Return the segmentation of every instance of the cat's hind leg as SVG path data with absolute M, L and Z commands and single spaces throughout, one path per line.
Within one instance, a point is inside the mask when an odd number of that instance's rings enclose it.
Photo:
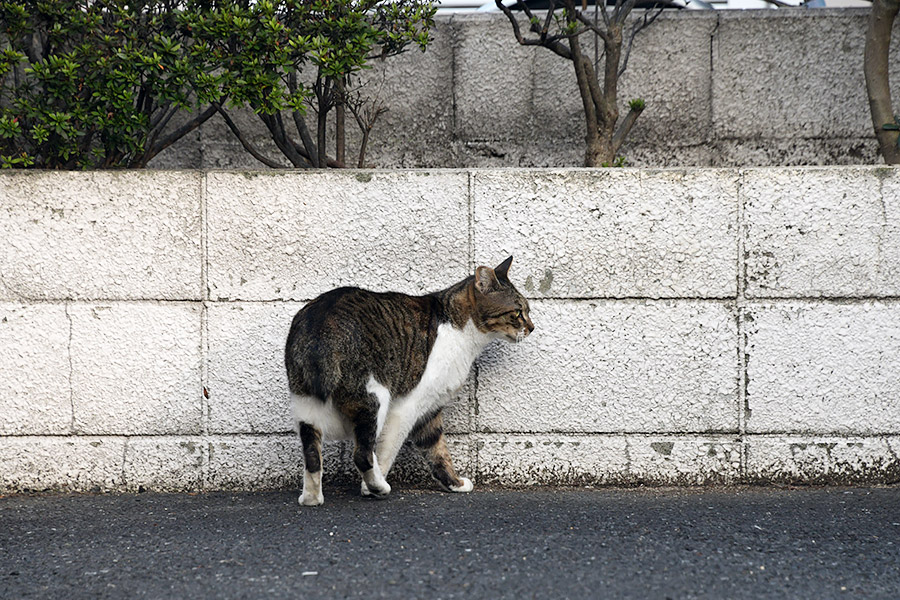
M 322 456 L 321 452 L 322 442 L 322 431 L 307 423 L 299 422 L 299 433 L 303 447 L 304 463 L 303 489 L 299 501 L 301 505 L 310 506 L 316 506 L 324 503 L 324 498 L 322 490 Z
M 472 482 L 467 478 L 459 476 L 456 472 L 443 433 L 442 413 L 438 411 L 437 413 L 417 423 L 412 432 L 411 437 L 414 444 L 423 454 L 429 464 L 432 476 L 447 490 L 453 492 L 470 492 L 473 488 Z
M 378 416 L 380 404 L 378 397 L 372 393 L 365 392 L 356 397 L 345 399 L 340 404 L 340 410 L 352 421 L 355 440 L 353 460 L 363 479 L 361 488 L 362 494 L 366 496 L 383 497 L 390 493 L 391 488 L 385 479 L 379 466 L 375 453 L 378 425 Z

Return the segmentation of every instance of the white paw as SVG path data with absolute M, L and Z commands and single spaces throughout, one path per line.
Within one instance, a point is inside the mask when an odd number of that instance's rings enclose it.
M 300 495 L 299 500 L 299 504 L 305 506 L 318 506 L 324 504 L 324 497 L 320 490 L 319 494 L 304 493 Z
M 382 498 L 388 495 L 391 491 L 391 487 L 384 479 L 380 483 L 380 487 L 373 486 L 372 488 L 363 480 L 361 484 L 361 495 L 365 497 L 371 497 Z
M 471 492 L 474 486 L 470 479 L 462 477 L 462 486 L 450 486 L 450 491 L 460 493 L 464 493 Z

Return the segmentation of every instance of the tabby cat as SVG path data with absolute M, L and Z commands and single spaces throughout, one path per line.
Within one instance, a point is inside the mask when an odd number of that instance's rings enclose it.
M 476 357 L 491 340 L 503 338 L 514 342 L 533 332 L 528 303 L 507 278 L 512 256 L 494 269 L 480 265 L 473 275 L 444 290 L 420 297 L 397 293 L 377 293 L 353 287 L 336 288 L 314 299 L 294 316 L 286 344 L 285 359 L 294 418 L 301 439 L 305 462 L 303 490 L 299 500 L 302 505 L 323 504 L 321 445 L 323 439 L 355 439 L 353 460 L 362 476 L 362 495 L 384 498 L 391 489 L 385 478 L 408 435 L 428 460 L 433 477 L 449 492 L 471 492 L 472 482 L 456 473 L 443 435 L 442 411 L 463 384 Z

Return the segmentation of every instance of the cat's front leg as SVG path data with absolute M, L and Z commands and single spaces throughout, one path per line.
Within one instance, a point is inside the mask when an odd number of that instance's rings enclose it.
M 385 476 L 389 473 L 401 447 L 409 434 L 415 422 L 415 416 L 407 409 L 400 408 L 388 412 L 383 428 L 378 438 L 376 450 L 377 461 Z
M 417 424 L 411 435 L 413 443 L 423 454 L 429 464 L 432 476 L 448 491 L 455 492 L 470 492 L 473 488 L 472 482 L 467 478 L 459 476 L 456 472 L 443 433 L 442 413 L 438 411 L 433 417 L 424 420 Z
M 354 402 L 352 399 L 344 405 L 352 415 L 352 420 L 354 425 L 355 447 L 353 453 L 354 463 L 362 476 L 361 493 L 365 496 L 386 497 L 392 489 L 385 479 L 380 468 L 375 452 L 377 426 L 378 420 L 379 399 L 374 393 L 368 393 L 364 400 Z
M 367 474 L 363 473 L 363 479 L 361 483 L 361 495 L 367 497 L 383 498 L 389 494 L 391 490 L 390 486 L 387 482 L 380 468 L 377 456 L 373 452 L 372 459 L 373 468 L 369 473 L 368 481 L 374 481 L 375 487 L 371 489 L 367 481 Z M 373 489 L 378 491 L 374 493 Z

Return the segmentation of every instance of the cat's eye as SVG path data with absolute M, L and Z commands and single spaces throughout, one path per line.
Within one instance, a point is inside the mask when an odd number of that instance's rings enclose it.
M 517 319 L 521 319 L 522 317 L 522 310 L 516 310 L 515 312 L 515 316 Z

